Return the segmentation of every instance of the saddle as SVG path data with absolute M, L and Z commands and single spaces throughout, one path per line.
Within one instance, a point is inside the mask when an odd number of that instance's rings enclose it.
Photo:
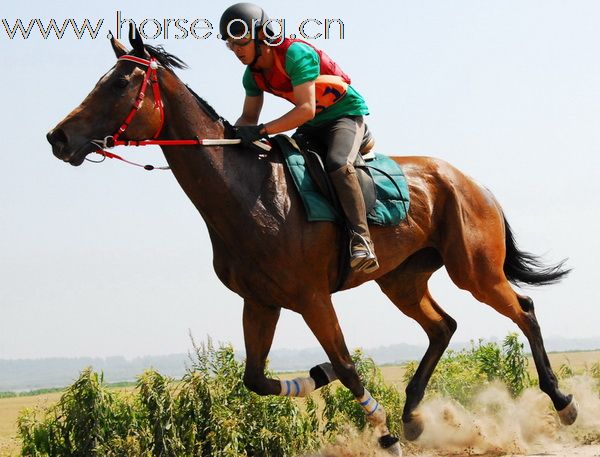
M 324 165 L 327 146 L 317 142 L 301 134 L 295 133 L 292 138 L 301 154 L 304 156 L 306 169 L 320 192 L 324 196 L 338 209 L 337 196 Z M 356 158 L 353 164 L 356 170 L 365 203 L 366 213 L 369 214 L 373 209 L 376 203 L 377 195 L 374 181 L 368 167 L 366 166 L 365 159 L 371 158 L 371 151 L 374 145 L 374 138 L 371 132 L 365 124 L 365 132 Z
M 325 221 L 344 223 L 344 214 L 339 205 L 338 199 L 328 174 L 325 170 L 323 156 L 325 149 L 299 138 L 304 149 L 299 148 L 296 140 L 284 135 L 271 136 L 271 142 L 281 153 L 285 164 L 291 175 L 292 179 L 304 205 L 308 222 Z M 396 162 L 386 155 L 369 152 L 358 157 L 355 166 L 362 188 L 367 210 L 367 220 L 369 224 L 384 226 L 394 226 L 406 219 L 410 204 L 408 184 L 401 168 Z M 367 141 L 363 142 L 362 149 L 365 153 L 373 141 L 366 137 Z

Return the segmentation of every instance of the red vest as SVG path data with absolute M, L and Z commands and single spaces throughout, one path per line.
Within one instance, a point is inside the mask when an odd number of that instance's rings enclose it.
M 287 51 L 290 45 L 296 42 L 300 42 L 306 44 L 315 50 L 319 56 L 320 66 L 320 74 L 315 81 L 316 111 L 318 113 L 337 102 L 344 96 L 351 81 L 349 76 L 325 53 L 303 40 L 285 38 L 281 44 L 272 47 L 274 59 L 274 65 L 268 79 L 260 70 L 252 71 L 253 78 L 260 90 L 282 97 L 295 104 L 295 100 L 291 80 L 285 70 L 285 59 Z

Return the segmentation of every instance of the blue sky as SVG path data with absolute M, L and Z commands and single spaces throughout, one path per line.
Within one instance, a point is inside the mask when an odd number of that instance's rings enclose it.
M 377 137 L 377 150 L 390 155 L 428 155 L 444 158 L 491 189 L 501 203 L 523 249 L 544 254 L 549 262 L 568 257 L 574 273 L 560 285 L 527 291 L 535 301 L 543 332 L 547 336 L 580 337 L 600 336 L 597 280 L 600 224 L 596 200 L 600 190 L 600 58 L 600 3 L 593 1 L 384 1 L 261 2 L 272 18 L 285 18 L 288 33 L 304 19 L 340 18 L 345 24 L 345 39 L 314 40 L 353 78 L 353 85 L 364 95 L 372 113 L 366 120 Z M 10 38 L 0 23 L 2 152 L 0 192 L 0 358 L 165 354 L 189 350 L 188 328 L 198 340 L 208 335 L 242 349 L 241 299 L 221 285 L 212 270 L 212 255 L 205 225 L 168 171 L 149 173 L 115 162 L 73 168 L 53 158 L 44 134 L 77 105 L 115 61 L 105 34 L 116 27 L 116 11 L 131 19 L 207 19 L 216 26 L 221 13 L 231 2 L 104 2 L 90 5 L 68 0 L 60 3 L 10 2 L 0 14 L 11 27 L 18 18 L 26 24 L 32 19 L 103 22 L 99 37 L 78 39 L 71 33 L 45 39 L 34 29 L 28 39 Z M 182 58 L 192 68 L 177 73 L 225 117 L 233 121 L 239 116 L 243 99 L 242 66 L 218 39 L 171 38 L 150 40 Z M 401 342 L 424 344 L 427 340 L 418 325 L 397 311 L 373 282 L 333 297 L 349 347 L 370 347 Z M 433 296 L 460 324 L 455 340 L 503 336 L 517 327 L 455 287 L 441 271 L 432 280 Z M 318 344 L 298 315 L 284 311 L 273 347 L 312 347 Z M 267 96 L 261 120 L 266 122 L 284 113 L 291 105 Z M 162 163 L 159 149 L 118 151 L 141 162 Z

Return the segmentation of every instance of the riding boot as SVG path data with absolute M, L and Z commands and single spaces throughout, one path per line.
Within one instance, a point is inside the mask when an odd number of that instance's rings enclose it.
M 351 268 L 357 271 L 362 271 L 369 274 L 379 268 L 379 264 L 375 255 L 368 227 L 364 200 L 354 165 L 349 164 L 342 167 L 329 174 L 350 227 L 351 232 L 350 247 L 350 264 Z

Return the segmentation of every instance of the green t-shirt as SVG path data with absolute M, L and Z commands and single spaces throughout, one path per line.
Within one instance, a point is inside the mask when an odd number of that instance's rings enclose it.
M 285 66 L 285 70 L 291 80 L 292 86 L 296 86 L 306 82 L 316 80 L 320 73 L 320 65 L 319 56 L 315 50 L 309 45 L 299 42 L 295 42 L 290 45 L 286 53 Z M 359 115 L 365 115 L 369 114 L 368 108 L 362 96 L 349 84 L 346 95 L 335 103 L 317 114 L 311 121 L 307 122 L 308 125 L 316 125 L 346 116 Z M 263 93 L 256 84 L 249 67 L 247 67 L 243 76 L 243 84 L 247 96 L 258 96 Z

